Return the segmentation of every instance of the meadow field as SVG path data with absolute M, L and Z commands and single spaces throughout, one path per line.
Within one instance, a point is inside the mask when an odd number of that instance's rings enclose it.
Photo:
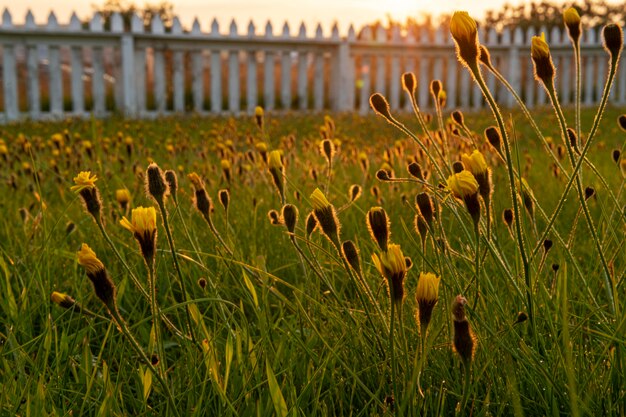
M 0 361 L 0 415 L 392 415 L 624 415 L 626 401 L 624 351 L 626 315 L 622 305 L 626 264 L 624 194 L 625 163 L 620 155 L 626 135 L 617 124 L 620 109 L 607 109 L 581 172 L 590 216 L 611 276 L 605 272 L 574 187 L 564 194 L 570 168 L 553 111 L 546 108 L 533 112 L 546 140 L 547 149 L 520 111 L 506 113 L 516 177 L 526 182 L 516 197 L 520 216 L 512 220 L 502 212 L 513 208 L 506 166 L 482 133 L 494 123 L 491 113 L 468 114 L 462 127 L 443 114 L 445 140 L 429 141 L 411 114 L 398 117 L 432 152 L 441 145 L 443 175 L 414 141 L 379 117 L 344 114 L 291 115 L 267 114 L 246 118 L 175 117 L 146 121 L 120 119 L 24 123 L 0 127 L 2 175 Z M 476 229 L 466 206 L 452 194 L 447 169 L 476 149 L 482 153 L 491 173 L 490 220 L 483 200 Z M 526 281 L 516 233 L 519 224 L 531 279 Z M 596 109 L 582 109 L 582 132 L 590 130 Z M 156 223 L 141 223 L 142 207 L 156 207 Z M 439 128 L 435 114 L 423 116 L 432 134 Z M 168 196 L 157 190 L 164 170 Z M 562 199 L 563 203 L 552 227 L 546 226 Z M 110 278 L 92 290 L 99 274 Z M 101 285 L 115 285 L 116 292 L 106 292 Z M 167 214 L 167 230 L 158 201 Z M 152 258 L 146 247 L 156 244 Z

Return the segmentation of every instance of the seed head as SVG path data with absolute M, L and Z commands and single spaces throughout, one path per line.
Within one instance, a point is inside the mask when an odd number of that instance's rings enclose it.
M 178 181 L 177 176 L 174 170 L 166 170 L 164 174 L 166 182 L 167 182 L 170 194 L 171 194 L 172 198 L 177 205 L 178 203 L 177 199 Z
M 390 233 L 389 228 L 390 228 L 388 216 L 383 208 L 379 207 L 374 207 L 368 211 L 366 220 L 368 229 L 372 238 L 378 245 L 380 249 L 385 253 L 388 249 L 388 245 Z
M 168 194 L 169 190 L 162 171 L 155 162 L 152 162 L 147 169 L 146 176 L 147 179 L 146 186 L 147 193 L 155 199 L 156 203 L 163 202 L 164 197 Z
M 487 128 L 484 133 L 488 141 L 496 150 L 496 151 L 502 155 L 502 141 L 500 133 L 498 129 L 492 126 Z
M 393 117 L 391 116 L 389 104 L 386 99 L 381 93 L 375 93 L 370 96 L 370 105 L 375 112 L 377 114 L 385 118 L 389 122 L 393 121 Z
M 604 47 L 610 55 L 613 61 L 617 61 L 621 53 L 623 45 L 623 33 L 621 27 L 615 24 L 611 23 L 606 25 L 603 29 L 603 33 Z
M 417 83 L 416 78 L 414 73 L 410 72 L 406 72 L 402 74 L 402 86 L 405 91 L 412 97 L 414 97 L 417 86 Z
M 363 274 L 362 273 L 359 254 L 358 250 L 355 245 L 352 241 L 349 240 L 342 243 L 342 252 L 343 256 L 346 261 L 359 276 Z
M 298 219 L 298 215 L 299 215 L 297 207 L 291 204 L 285 204 L 282 209 L 282 217 L 285 225 L 287 229 L 290 233 L 294 233 Z

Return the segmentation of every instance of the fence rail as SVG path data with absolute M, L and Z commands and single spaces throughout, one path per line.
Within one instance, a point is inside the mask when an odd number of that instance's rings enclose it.
M 148 117 L 159 114 L 193 112 L 212 114 L 250 112 L 261 103 L 266 109 L 305 110 L 369 111 L 368 98 L 375 91 L 386 94 L 393 110 L 409 109 L 410 103 L 401 93 L 400 74 L 406 71 L 415 71 L 419 83 L 417 101 L 422 108 L 431 107 L 428 86 L 431 79 L 440 79 L 447 90 L 447 108 L 481 109 L 486 105 L 468 73 L 457 62 L 451 37 L 441 27 L 433 33 L 424 30 L 416 37 L 395 27 L 389 30 L 365 28 L 358 38 L 352 26 L 343 37 L 335 25 L 327 36 L 318 25 L 311 37 L 303 24 L 294 35 L 286 22 L 278 35 L 269 21 L 261 34 L 251 21 L 243 35 L 233 20 L 225 33 L 221 32 L 217 20 L 212 21 L 209 32 L 203 32 L 197 18 L 186 32 L 176 17 L 168 31 L 157 16 L 146 29 L 140 17 L 134 14 L 127 29 L 120 14 L 112 14 L 107 31 L 102 17 L 97 12 L 85 26 L 74 13 L 67 24 L 61 25 L 53 12 L 45 24 L 37 24 L 29 11 L 22 25 L 14 25 L 10 12 L 5 9 L 0 27 L 0 54 L 2 73 L 0 119 L 10 121 L 28 117 L 38 119 L 89 115 L 104 116 L 115 111 L 130 117 Z M 511 30 L 479 32 L 480 40 L 490 49 L 493 61 L 530 107 L 546 104 L 546 95 L 533 79 L 529 41 L 536 31 Z M 583 85 L 581 95 L 584 105 L 592 105 L 600 98 L 607 68 L 607 54 L 602 50 L 599 28 L 590 28 L 582 35 Z M 574 101 L 575 88 L 573 54 L 565 31 L 554 28 L 546 33 L 558 71 L 557 88 L 564 104 Z M 621 65 L 611 100 L 619 104 L 626 104 L 626 65 Z M 503 105 L 514 105 L 514 98 L 491 76 L 487 76 L 487 84 Z

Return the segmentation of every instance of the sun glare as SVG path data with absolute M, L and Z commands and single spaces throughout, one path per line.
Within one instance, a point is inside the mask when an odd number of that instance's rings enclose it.
M 384 11 L 396 19 L 403 20 L 410 16 L 414 16 L 418 13 L 419 9 L 419 0 L 389 0 L 385 2 L 382 2 L 380 7 L 385 9 Z

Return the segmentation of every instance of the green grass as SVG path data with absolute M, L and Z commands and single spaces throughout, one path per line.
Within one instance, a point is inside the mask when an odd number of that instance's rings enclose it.
M 624 177 L 610 156 L 613 149 L 622 149 L 626 136 L 614 123 L 621 110 L 608 108 L 589 154 L 603 181 L 585 166 L 582 183 L 596 190 L 588 205 L 605 255 L 610 263 L 618 313 L 611 313 L 598 256 L 573 189 L 554 225 L 567 247 L 551 231 L 552 249 L 543 257 L 543 249 L 531 261 L 535 332 L 529 321 L 517 322 L 519 312 L 527 313 L 526 288 L 518 249 L 500 214 L 512 204 L 505 166 L 482 136 L 483 129 L 495 123 L 490 113 L 466 115 L 466 122 L 493 171 L 493 232 L 488 242 L 483 231 L 479 251 L 481 267 L 476 285 L 474 228 L 464 206 L 442 190 L 429 193 L 441 209 L 434 237 L 446 242 L 446 250 L 429 239 L 424 252 L 414 226 L 414 196 L 429 189 L 415 183 L 384 183 L 373 175 L 386 159 L 397 177 L 406 177 L 407 158 L 416 156 L 436 190 L 438 183 L 433 169 L 414 143 L 380 118 L 333 114 L 340 144 L 327 197 L 336 208 L 346 205 L 351 184 L 363 185 L 363 196 L 339 214 L 342 240 L 353 240 L 359 249 L 364 277 L 375 296 L 370 300 L 326 238 L 317 231 L 306 241 L 304 220 L 312 208 L 308 196 L 326 184 L 326 163 L 318 148 L 322 115 L 268 115 L 264 137 L 252 120 L 190 117 L 144 121 L 106 120 L 19 124 L 0 127 L 0 135 L 8 146 L 8 156 L 1 161 L 0 288 L 0 415 L 176 415 L 327 415 L 453 415 L 493 416 L 500 415 L 624 415 L 626 411 L 624 276 L 626 270 Z M 98 176 L 105 227 L 131 271 L 147 286 L 147 271 L 135 240 L 118 222 L 124 214 L 115 200 L 115 189 L 127 187 L 132 193 L 132 207 L 155 205 L 145 194 L 143 177 L 150 160 L 178 173 L 180 212 L 169 198 L 166 205 L 190 301 L 184 302 L 159 213 L 156 265 L 158 305 L 179 330 L 188 334 L 187 307 L 197 342 L 181 338 L 162 326 L 166 382 L 177 406 L 171 408 L 164 390 L 108 315 L 75 257 L 83 241 L 93 248 L 115 282 L 120 313 L 148 357 L 157 349 L 151 334 L 150 303 L 142 296 L 70 186 L 78 171 L 89 170 Z M 390 299 L 370 256 L 380 252 L 366 230 L 366 213 L 372 206 L 383 206 L 391 220 L 391 238 L 414 263 L 404 282 L 406 295 L 395 339 L 397 379 L 393 382 L 388 348 Z M 551 215 L 566 184 L 521 113 L 508 114 L 515 164 L 531 187 L 539 208 Z M 260 141 L 285 153 L 287 201 L 300 209 L 295 241 L 315 268 L 298 254 L 283 225 L 270 225 L 268 210 L 281 210 L 280 199 L 255 144 Z M 465 407 L 461 363 L 452 348 L 453 328 L 450 306 L 457 293 L 468 298 L 467 314 L 477 341 Z M 428 335 L 426 360 L 419 352 L 422 341 L 416 321 L 415 290 L 420 272 L 435 272 L 442 280 Z M 234 255 L 222 247 L 192 204 L 193 191 L 187 173 L 199 173 L 215 206 L 212 220 Z M 534 223 L 525 211 L 521 220 L 527 250 L 534 248 L 547 223 L 538 213 Z M 544 134 L 551 137 L 555 148 L 562 143 L 554 113 L 548 108 L 533 111 Z M 49 302 L 52 291 L 65 292 L 97 316 L 88 316 Z M 452 139 L 450 154 L 454 160 L 474 147 Z M 230 189 L 228 224 L 216 191 Z M 225 181 L 219 160 L 228 159 L 232 165 L 230 185 Z M 66 130 L 68 136 L 58 152 L 50 137 Z M 595 109 L 584 109 L 583 133 L 590 129 Z M 359 152 L 366 152 L 370 166 L 365 175 L 359 166 Z M 423 396 L 415 389 L 415 365 L 424 366 L 419 380 Z M 423 136 L 414 118 L 401 116 L 411 130 Z M 132 137 L 131 153 L 127 153 L 126 137 Z M 90 140 L 92 147 L 88 153 L 82 140 Z M 381 191 L 377 199 L 371 191 L 374 185 Z M 570 170 L 566 154 L 562 165 Z

